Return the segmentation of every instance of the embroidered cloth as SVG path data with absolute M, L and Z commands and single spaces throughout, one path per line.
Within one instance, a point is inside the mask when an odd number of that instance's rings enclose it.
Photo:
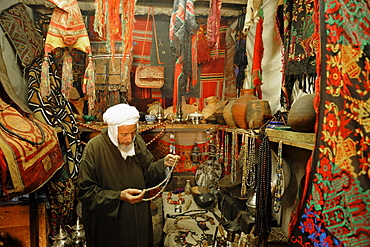
M 316 75 L 316 55 L 317 51 L 318 35 L 314 33 L 314 26 L 315 26 L 313 17 L 314 9 L 314 0 L 292 0 L 294 1 L 284 0 L 284 36 L 283 40 L 285 53 L 284 56 L 284 74 L 285 78 L 283 83 L 287 90 L 288 95 L 286 97 L 288 101 L 287 103 L 288 107 L 290 104 L 289 100 L 294 84 L 298 80 L 300 88 L 305 92 L 310 92 L 313 88 L 314 82 Z
M 49 27 L 46 38 L 44 52 L 49 53 L 53 50 L 58 47 L 66 47 L 75 48 L 84 52 L 87 53 L 91 52 L 90 43 L 80 10 L 78 6 L 77 0 L 47 0 L 57 6 L 54 10 L 50 22 Z
M 356 0 L 351 1 L 341 0 L 332 1 L 316 0 L 316 5 L 315 13 L 319 13 L 322 17 L 319 27 L 321 39 L 319 59 L 322 63 L 318 66 L 320 86 L 315 107 L 318 112 L 316 145 L 312 158 L 307 167 L 305 189 L 296 217 L 292 218 L 292 231 L 290 235 L 290 246 L 352 246 L 361 247 L 370 246 L 370 154 L 369 149 L 370 127 L 368 111 L 370 83 L 369 73 L 370 69 L 370 6 L 368 1 Z
M 0 98 L 0 121 L 1 125 L 0 132 L 0 150 L 5 157 L 1 161 L 6 163 L 14 189 L 7 191 L 3 184 L 3 190 L 10 198 L 19 195 L 30 193 L 36 190 L 49 180 L 58 169 L 62 166 L 64 162 L 56 133 L 53 128 L 37 120 L 23 116 L 17 109 Z M 6 176 L 6 173 L 1 176 Z
M 37 32 L 36 28 L 31 19 L 24 4 L 22 3 L 18 3 L 3 11 L 0 16 L 0 23 L 2 27 L 8 36 L 15 48 L 16 52 L 20 59 L 23 66 L 27 66 L 32 63 L 32 61 L 42 53 L 43 47 L 43 41 L 41 35 Z

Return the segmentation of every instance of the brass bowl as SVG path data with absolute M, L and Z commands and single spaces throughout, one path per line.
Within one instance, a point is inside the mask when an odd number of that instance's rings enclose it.
M 233 185 L 233 183 L 231 183 L 231 174 L 225 176 L 221 179 L 220 179 L 218 183 L 219 183 L 220 188 L 227 193 L 230 194 L 231 191 L 236 189 L 240 189 L 241 188 L 242 176 L 242 171 L 238 171 L 236 174 L 236 181 Z

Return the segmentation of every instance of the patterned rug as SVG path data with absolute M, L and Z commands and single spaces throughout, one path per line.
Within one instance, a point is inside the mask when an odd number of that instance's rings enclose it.
M 0 16 L 0 23 L 2 27 L 8 36 L 12 43 L 21 61 L 22 65 L 26 67 L 33 62 L 33 60 L 41 54 L 43 50 L 43 41 L 41 35 L 36 31 L 36 27 L 28 14 L 26 7 L 23 3 L 18 3 L 3 11 Z
M 349 246 L 364 247 L 370 246 L 370 142 L 369 102 L 370 78 L 370 5 L 369 1 L 355 0 L 351 1 L 341 0 L 332 1 L 317 0 L 315 12 L 321 14 L 322 20 L 319 26 L 321 37 L 321 54 L 320 83 L 316 108 L 318 112 L 316 147 L 306 172 L 307 176 L 304 193 L 296 217 L 292 218 L 292 231 L 290 235 L 290 246 Z

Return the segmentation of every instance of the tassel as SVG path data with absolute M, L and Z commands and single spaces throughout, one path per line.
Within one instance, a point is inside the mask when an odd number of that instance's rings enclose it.
M 90 52 L 88 60 L 88 65 L 85 71 L 84 77 L 83 88 L 83 93 L 85 93 L 88 97 L 88 101 L 89 111 L 93 109 L 94 109 L 94 103 L 96 98 L 95 95 L 95 70 L 92 55 Z
M 67 99 L 69 99 L 70 91 L 70 89 L 73 85 L 73 81 L 72 62 L 73 64 L 72 58 L 69 53 L 67 49 L 66 51 L 65 49 L 63 57 L 62 76 L 62 89 L 61 87 L 62 94 L 64 94 Z
M 48 54 L 45 54 L 44 56 L 44 60 L 42 64 L 41 77 L 41 82 L 40 89 L 41 97 L 45 97 L 49 95 L 50 91 L 50 80 L 49 69 Z

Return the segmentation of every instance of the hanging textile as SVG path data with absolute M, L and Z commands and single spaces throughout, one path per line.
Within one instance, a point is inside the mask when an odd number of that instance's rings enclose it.
M 195 35 L 197 25 L 194 13 L 194 4 L 193 0 L 175 0 L 174 3 L 170 21 L 169 36 L 170 40 L 171 54 L 176 62 L 175 67 L 174 83 L 173 102 L 173 110 L 176 112 L 179 105 L 181 105 L 181 97 L 185 96 L 188 85 L 192 79 L 192 57 L 191 53 L 192 47 L 192 35 Z
M 161 15 L 155 15 L 155 21 L 158 28 L 157 29 L 158 47 L 160 59 L 164 64 L 165 69 L 164 70 L 164 86 L 160 90 L 160 95 L 154 90 L 152 90 L 152 97 L 158 100 L 164 98 L 173 98 L 173 90 L 174 66 L 175 62 L 174 62 L 170 52 L 169 28 L 169 24 L 170 18 L 169 16 Z M 150 63 L 153 65 L 157 65 L 157 54 L 155 44 L 155 42 L 152 42 L 151 51 L 150 57 L 151 59 Z
M 50 69 L 49 73 L 51 84 L 51 95 L 47 98 L 43 98 L 41 95 L 39 90 L 40 86 L 41 71 L 42 63 L 43 62 L 41 57 L 37 58 L 32 65 L 29 66 L 28 73 L 28 91 L 29 107 L 34 113 L 42 118 L 49 125 L 53 127 L 60 127 L 63 131 L 64 140 L 60 140 L 64 145 L 60 144 L 65 148 L 66 159 L 72 179 L 76 179 L 77 177 L 79 164 L 82 154 L 82 146 L 79 137 L 79 130 L 69 102 L 61 93 L 61 80 L 58 76 L 55 70 L 55 65 L 53 61 L 53 57 L 50 56 Z
M 3 11 L 0 16 L 0 24 L 11 41 L 20 60 L 23 66 L 25 67 L 32 63 L 35 58 L 41 55 L 43 46 L 43 41 L 41 36 L 36 30 L 36 28 L 32 20 L 29 15 L 25 6 L 23 3 L 18 3 Z
M 243 87 L 243 85 L 245 77 L 245 69 L 248 64 L 248 62 L 246 54 L 247 53 L 246 48 L 246 37 L 247 36 L 242 33 L 245 17 L 244 13 L 238 17 L 238 23 L 236 28 L 235 47 L 236 45 L 234 59 L 235 67 L 236 81 L 237 95 L 239 95 L 240 91 Z
M 225 57 L 224 78 L 225 78 L 222 93 L 222 99 L 237 98 L 236 79 L 234 62 L 234 58 L 236 50 L 236 46 L 235 37 L 232 36 L 235 35 L 235 30 L 234 30 L 229 26 L 228 25 L 225 37 Z
M 88 97 L 89 110 L 94 109 L 95 95 L 95 71 L 90 43 L 86 28 L 82 18 L 81 12 L 78 5 L 77 0 L 47 0 L 56 5 L 53 12 L 49 25 L 49 28 L 46 37 L 44 50 L 45 54 L 44 61 L 42 65 L 41 83 L 40 87 L 42 96 L 45 97 L 49 95 L 50 91 L 50 84 L 48 56 L 55 49 L 59 47 L 63 48 L 64 47 L 74 48 L 82 51 L 88 54 L 88 61 L 84 76 L 83 91 Z M 65 62 L 69 69 L 63 69 L 63 71 L 68 80 L 63 80 L 71 87 L 73 78 L 71 69 L 68 65 L 68 61 Z M 65 58 L 72 62 L 67 55 Z M 67 88 L 62 91 L 68 90 Z
M 263 39 L 262 41 L 263 24 L 264 20 L 263 15 L 261 15 L 257 24 L 256 29 L 255 39 L 254 46 L 254 51 L 252 69 L 252 75 L 253 87 L 250 87 L 255 89 L 255 95 L 260 99 L 262 99 L 262 92 L 261 88 L 262 84 L 262 61 L 264 48 Z
M 0 159 L 1 187 L 2 192 L 0 198 L 8 200 L 15 196 L 26 194 L 33 192 L 46 183 L 63 164 L 64 162 L 56 133 L 52 127 L 38 120 L 32 112 L 17 96 L 7 74 L 1 47 L 0 48 Z
M 247 3 L 245 16 L 243 30 L 243 34 L 246 35 L 249 31 L 252 25 L 259 22 L 259 13 L 261 2 L 261 0 L 248 0 L 248 3 Z
M 198 105 L 199 109 L 203 109 L 205 105 L 205 98 L 212 96 L 216 96 L 219 100 L 222 96 L 222 92 L 224 79 L 225 57 L 225 38 L 227 27 L 227 21 L 222 21 L 219 33 L 220 37 L 220 41 L 218 49 L 215 48 L 211 49 L 210 53 L 211 61 L 205 64 L 202 64 L 200 74 L 200 98 L 196 101 L 192 100 L 190 103 L 196 102 Z
M 51 127 L 34 118 L 20 111 L 12 104 L 8 104 L 0 97 L 0 146 L 2 183 L 2 191 L 6 194 L 1 196 L 1 199 L 9 200 L 13 197 L 34 192 L 52 177 L 57 170 L 63 165 L 64 161 L 55 130 Z M 11 180 L 12 188 L 7 188 L 6 184 L 8 171 Z
M 287 107 L 289 108 L 291 103 L 290 98 L 293 87 L 297 80 L 299 84 L 299 88 L 306 92 L 312 92 L 316 75 L 316 70 L 315 72 L 318 35 L 314 33 L 314 21 L 312 16 L 314 12 L 314 0 L 293 0 L 295 1 L 284 0 L 284 36 L 283 40 L 284 46 L 284 74 L 283 87 L 287 88 L 288 95 L 286 95 Z
M 132 69 L 135 74 L 136 70 L 140 63 L 149 64 L 151 63 L 151 49 L 153 37 L 152 21 L 150 18 L 147 22 L 147 17 L 143 16 L 137 16 L 133 31 L 133 40 L 134 44 L 133 51 L 133 60 Z M 142 88 L 139 90 L 140 94 L 135 94 L 135 98 L 144 98 L 144 99 L 152 97 L 152 90 L 149 88 Z
M 316 146 L 312 156 L 312 161 L 307 164 L 305 187 L 296 215 L 291 219 L 290 246 L 352 246 L 361 247 L 370 246 L 370 192 L 370 154 L 369 150 L 370 126 L 368 119 L 369 86 L 370 58 L 370 2 L 358 0 L 352 1 L 337 0 L 334 5 L 332 1 L 320 0 L 315 0 L 315 18 L 321 38 L 320 51 L 317 61 L 322 61 L 318 66 L 319 82 L 317 98 L 315 108 L 318 113 Z
M 48 211 L 48 215 L 51 228 L 49 235 L 50 237 L 55 238 L 59 233 L 60 226 L 73 226 L 75 223 L 76 205 L 75 207 L 76 200 L 75 202 L 76 187 L 71 179 L 68 166 L 65 163 L 55 174 L 48 182 L 46 185 L 47 189 L 45 191 L 48 201 L 50 207 Z M 66 229 L 68 232 L 69 230 L 67 227 Z
M 210 8 L 207 20 L 207 33 L 206 35 L 209 47 L 213 48 L 217 51 L 219 46 L 220 36 L 220 32 L 219 34 L 220 29 L 221 15 L 221 9 L 222 1 L 220 0 L 211 0 L 210 3 Z

